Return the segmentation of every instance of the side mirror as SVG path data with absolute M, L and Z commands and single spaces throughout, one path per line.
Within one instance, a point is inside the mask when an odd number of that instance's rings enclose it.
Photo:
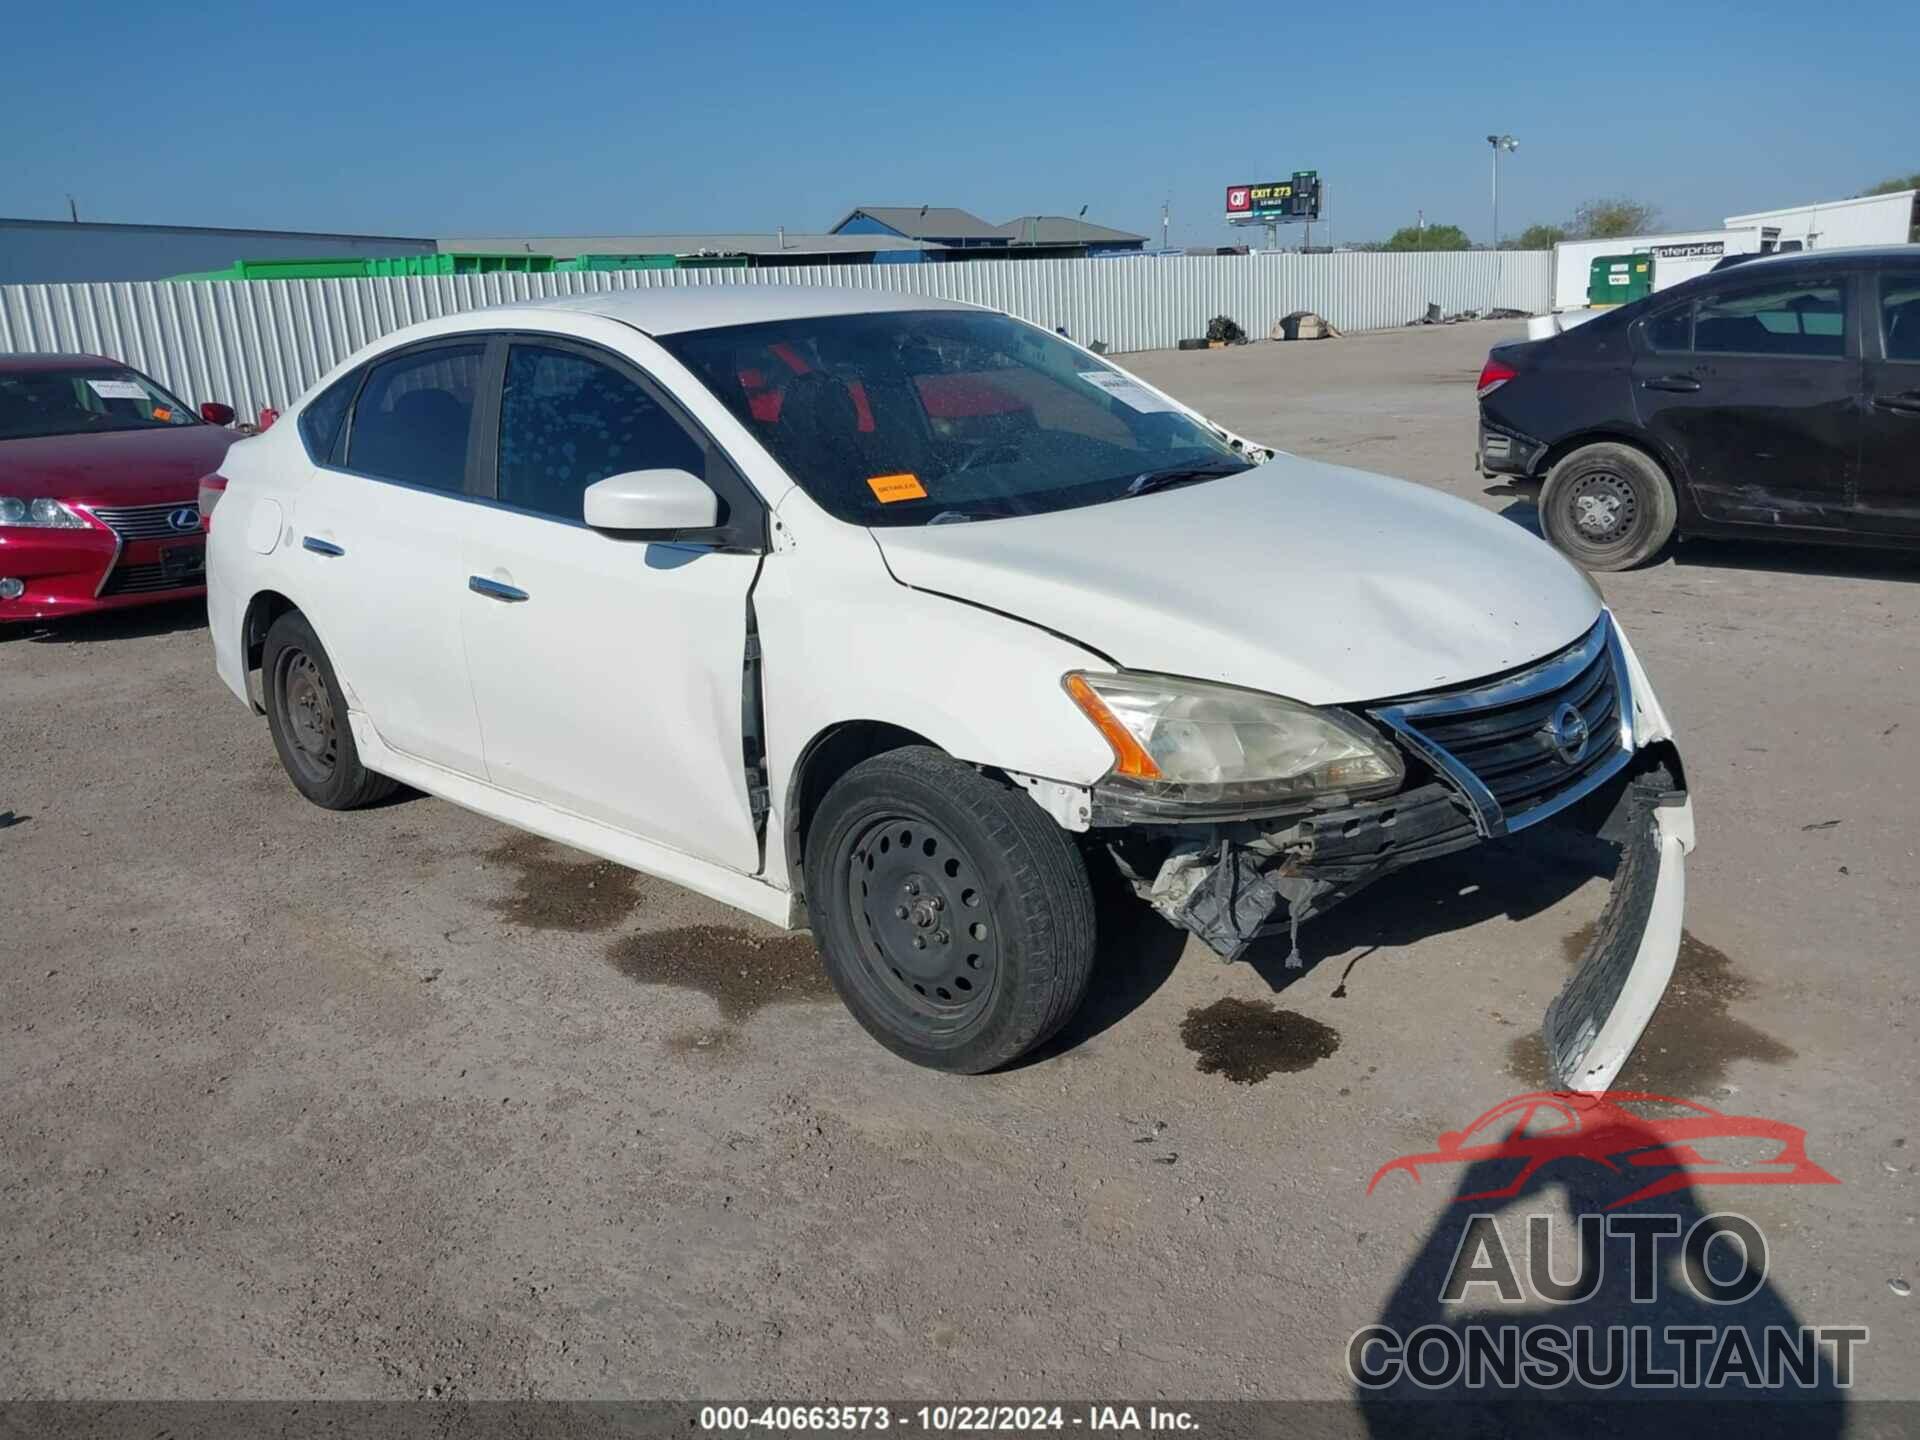
M 205 402 L 199 408 L 199 414 L 205 422 L 218 426 L 226 426 L 232 424 L 236 417 L 236 412 L 231 406 L 218 402 Z
M 584 520 L 589 527 L 626 534 L 638 538 L 670 539 L 683 532 L 706 530 L 719 524 L 719 501 L 714 493 L 704 482 L 683 469 L 654 469 L 619 473 L 596 482 L 584 491 Z

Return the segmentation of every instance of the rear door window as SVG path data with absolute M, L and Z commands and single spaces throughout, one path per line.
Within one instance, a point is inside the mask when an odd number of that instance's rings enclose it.
M 347 443 L 346 466 L 359 473 L 450 493 L 465 491 L 470 430 L 485 346 L 476 344 L 441 346 L 409 352 L 371 366 L 355 407 Z
M 1820 280 L 1744 288 L 1701 298 L 1696 304 L 1693 345 L 1696 352 L 1787 357 L 1842 357 L 1845 353 L 1845 284 Z
M 705 478 L 706 448 L 633 379 L 604 364 L 568 350 L 515 343 L 509 353 L 502 399 L 498 459 L 497 499 L 500 503 L 560 519 L 583 522 L 585 489 L 600 480 L 629 471 L 677 468 Z

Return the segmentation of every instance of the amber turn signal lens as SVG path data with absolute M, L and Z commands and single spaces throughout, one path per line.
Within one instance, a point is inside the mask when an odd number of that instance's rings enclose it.
M 1113 773 L 1141 780 L 1160 780 L 1162 772 L 1156 763 L 1082 676 L 1070 673 L 1063 682 L 1068 694 L 1107 740 L 1115 754 L 1116 762 Z

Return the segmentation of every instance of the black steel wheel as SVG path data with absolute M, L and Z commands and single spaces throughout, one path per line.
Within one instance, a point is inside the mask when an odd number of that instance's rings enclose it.
M 336 714 L 326 682 L 313 655 L 296 645 L 289 645 L 277 655 L 274 682 L 270 690 L 283 729 L 291 741 L 289 759 L 302 778 L 312 785 L 324 785 L 331 779 L 338 759 L 338 735 Z
M 360 761 L 347 718 L 347 705 L 327 654 L 303 615 L 291 610 L 274 621 L 265 639 L 262 656 L 269 727 L 282 765 L 298 791 L 312 802 L 328 809 L 354 809 L 384 798 L 396 788 L 396 782 L 366 769 Z
M 987 912 L 980 869 L 950 835 L 931 819 L 897 815 L 883 817 L 866 827 L 851 847 L 847 890 L 858 945 L 855 959 L 878 994 L 910 1025 L 956 1028 L 987 1005 L 998 968 L 999 935 Z
M 1552 468 L 1542 492 L 1540 506 L 1542 528 L 1550 542 L 1584 568 L 1593 571 L 1621 571 L 1645 563 L 1667 545 L 1677 520 L 1677 504 L 1672 486 L 1664 471 L 1645 453 L 1624 444 L 1609 442 L 1585 446 L 1569 454 Z
M 1089 983 L 1094 947 L 1094 903 L 1084 862 L 1068 836 L 1028 798 L 935 750 L 915 746 L 878 755 L 854 767 L 829 790 L 807 831 L 806 866 L 809 915 L 829 975 L 854 1016 L 886 1047 L 920 1065 L 976 1074 L 1006 1063 L 1049 1038 L 1077 1008 Z

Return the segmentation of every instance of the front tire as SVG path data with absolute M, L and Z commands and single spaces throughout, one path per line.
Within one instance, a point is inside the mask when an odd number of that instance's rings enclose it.
M 289 611 L 273 622 L 264 641 L 262 657 L 269 727 L 282 764 L 299 793 L 319 807 L 336 810 L 358 808 L 385 798 L 397 788 L 397 782 L 366 769 L 360 761 L 348 721 L 348 707 L 329 658 L 309 623 L 299 611 Z
M 1602 572 L 1624 571 L 1645 563 L 1667 546 L 1677 522 L 1677 503 L 1672 483 L 1662 468 L 1646 454 L 1626 444 L 1607 442 L 1582 446 L 1559 461 L 1548 475 L 1539 504 L 1542 529 L 1551 543 L 1586 570 Z
M 1095 907 L 1085 863 L 1070 839 L 1033 802 L 932 748 L 911 747 L 875 756 L 854 767 L 829 790 L 810 826 L 806 848 L 806 879 L 814 932 L 830 979 L 854 1017 L 885 1047 L 918 1065 L 972 1075 L 1006 1064 L 1051 1037 L 1077 1009 L 1088 988 L 1095 948 Z

